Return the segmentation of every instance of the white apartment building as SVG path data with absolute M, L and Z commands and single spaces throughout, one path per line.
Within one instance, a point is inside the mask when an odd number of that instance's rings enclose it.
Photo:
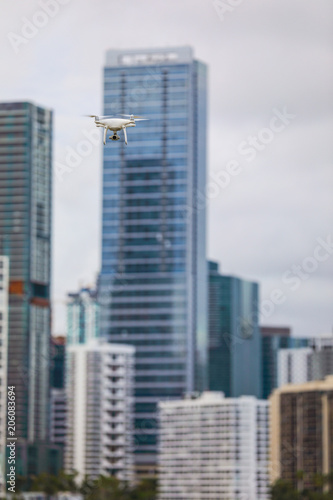
M 78 471 L 80 480 L 86 475 L 93 479 L 101 475 L 113 475 L 122 480 L 132 481 L 133 471 L 133 394 L 134 372 L 134 347 L 126 345 L 110 344 L 96 340 L 85 344 L 68 345 L 66 356 L 66 388 L 67 410 L 67 431 L 65 457 L 65 468 L 67 472 Z
M 6 484 L 5 474 L 6 470 L 6 447 L 7 413 L 7 368 L 8 346 L 8 298 L 9 276 L 9 258 L 5 256 L 0 256 L 0 491 L 3 492 Z
M 269 437 L 268 410 L 269 402 L 250 396 L 243 396 L 239 398 L 225 398 L 222 392 L 205 392 L 200 397 L 188 396 L 183 400 L 159 402 L 160 426 L 159 459 L 159 500 L 267 500 L 269 496 L 269 478 L 268 449 Z
M 311 359 L 313 350 L 309 347 L 303 347 L 301 348 L 283 348 L 278 350 L 278 377 L 277 375 L 278 383 L 278 387 L 287 384 L 300 384 L 312 380 Z
M 333 374 L 333 335 L 327 335 L 309 339 L 309 346 L 301 348 L 281 348 L 278 352 L 278 387 L 288 384 L 302 384 L 311 381 L 324 379 L 328 375 Z

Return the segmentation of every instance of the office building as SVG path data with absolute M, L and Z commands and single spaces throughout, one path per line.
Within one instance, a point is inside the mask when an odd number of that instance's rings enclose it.
M 231 276 L 224 276 L 219 273 L 218 264 L 214 262 L 209 262 L 209 389 L 213 391 L 223 391 L 227 397 L 237 397 L 243 395 L 252 395 L 260 398 L 262 393 L 261 356 L 261 339 L 258 318 L 259 287 L 257 283 L 247 281 Z
M 51 336 L 51 362 L 50 385 L 51 387 L 59 389 L 63 389 L 65 385 L 65 366 L 66 344 L 66 337 L 62 336 Z
M 308 382 L 304 384 L 294 384 L 286 385 L 274 391 L 270 398 L 271 408 L 270 412 L 271 428 L 270 446 L 271 450 L 271 469 L 270 474 L 272 483 L 280 478 L 293 483 L 294 487 L 301 489 L 314 489 L 314 476 L 331 473 L 333 469 L 333 376 L 328 376 L 325 380 Z
M 305 338 L 290 337 L 290 328 L 286 327 L 275 327 L 263 326 L 260 328 L 262 339 L 262 382 L 263 398 L 267 399 L 274 389 L 279 386 L 278 379 L 278 351 L 283 348 L 296 349 L 309 346 L 309 339 Z
M 185 400 L 163 402 L 159 403 L 160 415 L 159 476 L 159 500 L 182 500 L 186 499 L 209 500 L 223 499 L 238 500 L 245 498 L 249 500 L 265 500 L 270 498 L 269 493 L 268 445 L 269 439 L 268 416 L 268 402 L 258 400 L 252 396 L 243 396 L 239 398 L 225 398 L 222 393 L 206 392 L 199 397 L 189 396 Z
M 308 347 L 296 349 L 279 349 L 278 354 L 278 387 L 290 383 L 303 383 L 314 380 L 319 380 L 324 378 L 328 375 L 333 374 L 333 336 L 324 336 L 307 339 Z
M 9 275 L 9 327 L 8 350 L 8 385 L 16 387 L 16 434 L 19 439 L 18 444 L 47 442 L 49 435 L 49 350 L 50 336 L 51 206 L 52 180 L 52 112 L 28 102 L 0 103 L 0 253 L 9 257 L 10 268 Z
M 0 385 L 0 467 L 0 494 L 5 492 L 6 488 L 6 481 L 5 477 L 6 473 L 6 461 L 7 429 L 8 424 L 7 405 L 7 397 L 8 393 L 7 388 L 7 365 L 8 343 L 8 298 L 9 276 L 9 261 L 8 257 L 0 255 Z
M 277 338 L 275 337 L 291 338 L 291 331 L 290 327 L 267 326 L 261 326 L 260 328 L 261 334 L 263 338 Z
M 122 480 L 132 481 L 133 475 L 133 389 L 134 367 L 134 347 L 105 343 L 94 340 L 84 344 L 69 345 L 66 351 L 66 387 L 67 409 L 67 430 L 65 456 L 65 468 L 68 473 L 78 472 L 80 481 L 87 475 L 91 480 L 101 475 L 113 475 Z
M 66 337 L 68 345 L 79 343 L 85 343 L 99 336 L 99 306 L 97 300 L 97 294 L 96 290 L 88 288 L 83 288 L 76 293 L 68 293 L 67 310 L 67 333 Z
M 206 140 L 207 126 L 206 115 L 207 71 L 205 65 L 195 59 L 189 46 L 177 48 L 138 50 L 108 50 L 104 75 L 104 115 L 117 112 L 143 115 L 150 120 L 140 122 L 140 126 L 128 129 L 128 146 L 122 141 L 108 143 L 104 148 L 103 185 L 102 268 L 99 283 L 101 310 L 101 332 L 112 342 L 133 344 L 136 348 L 135 412 L 136 439 L 135 448 L 137 473 L 155 472 L 157 439 L 156 406 L 160 399 L 180 398 L 185 392 L 207 388 L 207 276 L 205 256 L 206 234 L 205 210 Z
M 51 401 L 50 424 L 50 438 L 51 442 L 60 445 L 64 448 L 66 440 L 66 410 L 67 412 L 66 403 L 65 378 L 65 353 L 66 341 L 65 337 L 51 337 L 51 372 L 50 379 Z

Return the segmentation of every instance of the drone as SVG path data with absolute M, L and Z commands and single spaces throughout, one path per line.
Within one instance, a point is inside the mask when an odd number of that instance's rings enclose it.
M 106 143 L 107 130 L 113 131 L 113 135 L 108 138 L 112 140 L 116 141 L 120 139 L 116 132 L 123 130 L 124 134 L 125 142 L 126 146 L 128 144 L 126 127 L 136 127 L 136 121 L 141 121 L 147 119 L 142 117 L 133 115 L 121 115 L 123 118 L 116 117 L 111 115 L 107 116 L 87 115 L 90 117 L 95 119 L 95 123 L 97 127 L 104 127 L 104 136 L 103 140 L 104 146 Z

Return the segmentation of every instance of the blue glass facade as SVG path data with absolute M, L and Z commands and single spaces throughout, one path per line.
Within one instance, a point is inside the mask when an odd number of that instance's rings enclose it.
M 121 140 L 117 143 L 109 141 L 104 149 L 103 185 L 102 269 L 100 278 L 101 330 L 113 342 L 134 344 L 136 348 L 136 380 L 135 384 L 136 418 L 136 460 L 138 471 L 156 464 L 156 405 L 159 400 L 181 397 L 184 392 L 207 387 L 207 319 L 206 290 L 207 276 L 205 256 L 205 209 L 195 210 L 196 194 L 205 183 L 206 159 L 206 66 L 193 59 L 191 48 L 185 48 L 148 51 L 108 51 L 104 76 L 104 114 L 122 113 L 143 115 L 150 119 L 128 129 L 128 147 Z
M 97 291 L 89 288 L 83 288 L 76 293 L 69 293 L 67 303 L 67 313 L 66 344 L 69 345 L 80 343 L 86 343 L 98 337 L 99 335 L 99 306 L 97 300 Z
M 258 322 L 258 303 L 259 287 L 257 283 L 247 281 L 231 276 L 220 275 L 217 263 L 209 262 L 209 388 L 213 391 L 223 391 L 227 397 L 236 397 L 244 395 L 252 395 L 260 398 L 262 393 L 261 356 L 261 337 Z

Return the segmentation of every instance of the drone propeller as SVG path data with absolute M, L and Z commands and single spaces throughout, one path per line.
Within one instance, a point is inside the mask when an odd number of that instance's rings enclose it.
M 148 119 L 141 116 L 135 115 L 124 114 L 120 114 L 120 116 L 122 116 L 133 119 L 138 120 L 146 120 Z
M 116 116 L 114 115 L 82 115 L 86 117 L 91 117 L 97 119 L 97 120 L 105 118 L 111 118 Z

